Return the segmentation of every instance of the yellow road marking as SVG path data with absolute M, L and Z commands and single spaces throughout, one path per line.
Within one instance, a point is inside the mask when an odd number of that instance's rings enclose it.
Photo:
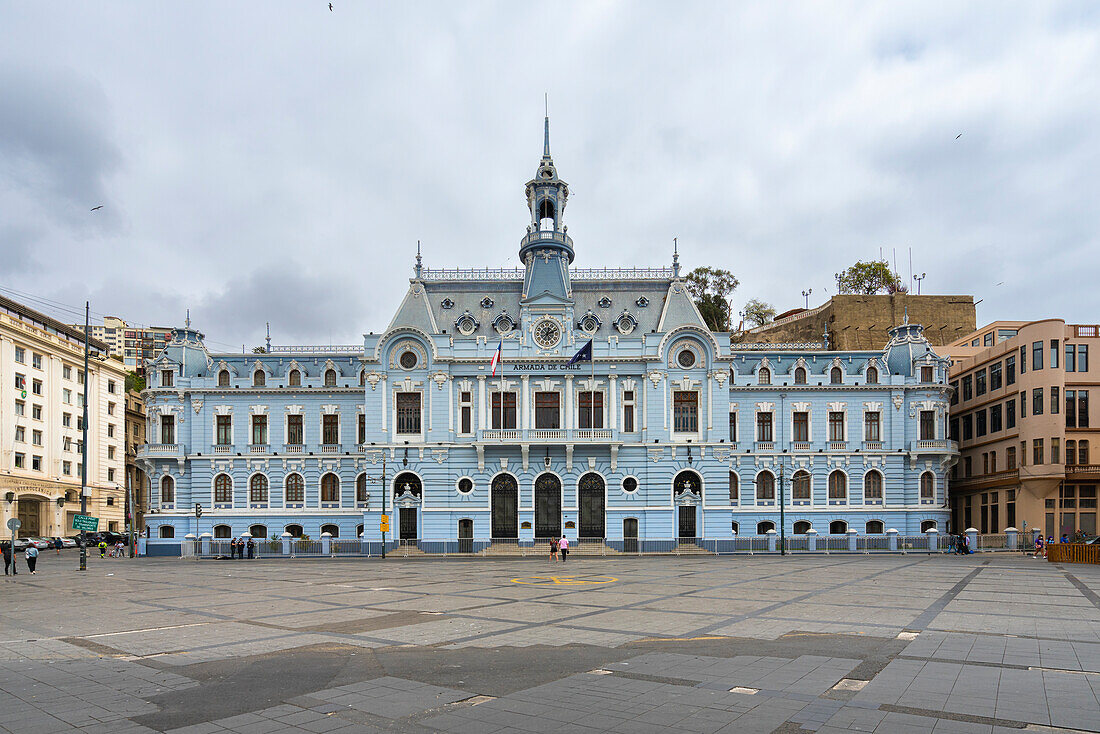
M 511 580 L 514 583 L 528 585 L 548 585 L 552 586 L 559 585 L 569 586 L 576 585 L 595 585 L 612 583 L 618 581 L 616 577 L 604 576 L 579 577 L 539 576 L 531 576 L 529 577 L 518 577 Z

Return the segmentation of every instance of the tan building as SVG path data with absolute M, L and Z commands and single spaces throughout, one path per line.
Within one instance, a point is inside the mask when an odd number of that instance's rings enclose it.
M 80 510 L 83 403 L 83 333 L 10 299 L 0 296 L 0 528 L 13 516 L 20 518 L 22 536 L 73 535 L 72 519 Z M 124 530 L 125 466 L 125 367 L 119 360 L 107 358 L 108 345 L 94 339 L 89 342 L 94 353 L 89 366 L 88 496 L 88 514 L 101 518 L 100 529 Z
M 1100 451 L 1100 424 L 1090 418 L 1090 397 L 1100 398 L 1100 370 L 1089 360 L 1100 351 L 1100 328 L 1096 325 L 1068 325 L 1058 318 L 1031 322 L 999 321 L 970 333 L 942 351 L 953 361 L 950 372 L 954 392 L 948 429 L 960 445 L 960 459 L 949 482 L 954 529 L 975 528 L 984 533 L 999 533 L 1011 525 L 1019 529 L 1040 527 L 1048 537 L 1081 530 L 1094 536 L 1097 526 L 1097 488 L 1100 483 L 1100 461 L 1093 452 Z
M 135 520 L 133 528 L 140 533 L 144 527 L 144 516 L 148 509 L 148 483 L 145 473 L 137 462 L 137 454 L 141 446 L 145 445 L 146 419 L 144 404 L 138 391 L 132 390 L 126 393 L 125 446 L 126 458 L 126 486 L 130 499 Z
M 106 316 L 102 325 L 94 324 L 90 326 L 90 336 L 105 343 L 110 355 L 117 357 L 132 371 L 144 377 L 144 363 L 155 358 L 166 346 L 172 330 L 166 327 L 146 327 L 132 326 L 118 317 Z M 84 324 L 73 324 L 71 328 L 83 333 Z

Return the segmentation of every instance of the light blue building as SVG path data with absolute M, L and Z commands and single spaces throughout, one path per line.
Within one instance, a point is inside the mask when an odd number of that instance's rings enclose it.
M 778 527 L 782 500 L 787 534 L 899 531 L 903 535 L 948 527 L 946 473 L 957 458 L 957 446 L 946 438 L 947 362 L 933 353 L 919 325 L 899 325 L 884 351 L 836 352 L 818 344 L 730 346 L 729 335 L 709 332 L 683 281 L 676 256 L 670 269 L 578 269 L 563 215 L 570 192 L 550 157 L 548 120 L 543 155 L 525 193 L 532 218 L 518 249 L 524 268 L 435 270 L 423 267 L 419 253 L 407 293 L 385 331 L 365 335 L 362 348 L 275 348 L 264 354 L 221 354 L 208 351 L 198 330 L 180 328 L 147 373 L 148 444 L 138 454 L 151 478 L 150 537 L 299 535 L 378 539 L 384 502 L 392 522 L 388 538 L 522 542 L 561 535 L 618 544 L 759 534 Z M 567 363 L 591 339 L 594 362 Z M 494 376 L 492 362 L 499 345 L 503 359 Z

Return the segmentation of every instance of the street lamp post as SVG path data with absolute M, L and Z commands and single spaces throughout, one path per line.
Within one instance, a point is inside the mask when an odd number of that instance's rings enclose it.
M 802 295 L 805 300 L 805 306 L 808 310 L 808 297 L 812 294 L 813 290 L 812 288 L 802 291 Z
M 921 285 L 921 281 L 926 277 L 926 273 L 922 272 L 919 276 L 915 275 L 913 277 L 917 283 L 918 291 L 918 295 L 920 295 Z
M 386 499 L 388 492 L 386 484 L 386 457 L 385 450 L 383 447 L 382 454 L 382 471 L 380 476 L 370 477 L 365 477 L 366 481 L 380 481 L 382 500 L 382 508 L 381 517 L 386 519 L 387 505 Z M 386 532 L 384 528 L 381 532 L 382 543 L 381 556 L 385 560 L 386 554 Z M 388 524 L 380 520 L 380 528 L 383 528 Z
M 779 472 L 779 498 L 780 520 L 780 545 L 781 555 L 786 555 L 785 532 L 785 491 L 784 487 L 785 479 L 785 464 L 783 460 L 783 452 L 782 449 L 778 455 L 780 463 Z M 780 411 L 778 431 L 781 446 L 783 439 L 782 427 L 784 418 L 785 393 L 779 393 L 781 407 Z
M 89 418 L 88 404 L 89 400 L 88 386 L 89 374 L 90 302 L 86 302 L 86 315 L 84 348 L 83 393 L 81 464 L 81 515 L 87 515 L 88 422 Z M 82 528 L 81 533 L 79 565 L 79 570 L 83 572 L 87 570 L 86 532 Z

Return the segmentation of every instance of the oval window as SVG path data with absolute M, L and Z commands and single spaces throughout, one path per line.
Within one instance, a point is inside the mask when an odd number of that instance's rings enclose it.
M 638 482 L 636 478 L 632 477 L 626 477 L 622 484 L 624 491 L 631 493 L 637 490 L 638 486 Z
M 688 349 L 685 349 L 679 353 L 677 359 L 679 366 L 686 369 L 693 367 L 696 362 L 696 357 L 694 352 Z
M 418 362 L 418 357 L 416 353 L 412 351 L 405 351 L 400 356 L 399 361 L 402 368 L 407 369 L 412 369 L 416 367 Z

